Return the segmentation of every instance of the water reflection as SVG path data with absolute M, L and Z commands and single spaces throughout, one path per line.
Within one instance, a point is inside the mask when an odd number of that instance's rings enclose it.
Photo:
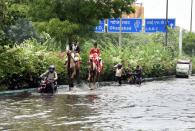
M 95 114 L 95 112 L 94 108 L 90 108 L 94 101 L 98 97 L 95 95 L 89 95 L 85 96 L 73 95 L 42 95 L 38 96 L 20 95 L 21 96 L 6 98 L 1 98 L 0 105 L 0 111 L 1 109 L 0 118 L 0 129 L 8 130 L 11 129 L 23 130 L 24 129 L 33 130 L 34 128 L 42 130 L 42 129 L 47 130 L 53 129 L 66 130 L 79 130 L 84 126 L 82 125 L 87 125 L 91 123 L 92 122 L 85 117 L 89 116 L 91 114 Z M 5 101 L 2 100 L 5 99 Z
M 18 131 L 25 130 L 32 131 L 37 130 L 78 131 L 97 131 L 102 130 L 107 131 L 114 130 L 118 131 L 141 130 L 182 130 L 186 131 L 195 130 L 195 90 L 193 82 L 195 78 L 188 79 L 178 79 L 167 81 L 160 81 L 145 83 L 141 87 L 124 85 L 120 87 L 114 86 L 106 86 L 93 91 L 82 89 L 71 92 L 67 92 L 64 90 L 60 90 L 58 94 L 52 95 L 29 94 L 29 93 L 13 97 L 0 97 L 0 130 L 9 130 L 13 129 Z

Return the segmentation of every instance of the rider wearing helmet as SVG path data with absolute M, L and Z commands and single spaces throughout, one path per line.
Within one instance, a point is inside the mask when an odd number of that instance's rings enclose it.
M 45 81 L 48 81 L 49 85 L 50 83 L 53 89 L 54 88 L 56 84 L 56 82 L 58 78 L 57 74 L 55 70 L 55 66 L 54 65 L 50 65 L 47 71 L 40 76 L 41 78 L 45 78 Z

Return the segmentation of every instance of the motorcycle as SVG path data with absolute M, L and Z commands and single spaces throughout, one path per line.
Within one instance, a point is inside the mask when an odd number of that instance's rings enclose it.
M 57 90 L 57 82 L 50 80 L 45 79 L 41 80 L 40 86 L 38 88 L 38 92 L 41 93 L 55 93 Z
M 142 81 L 142 78 L 137 76 L 139 75 L 136 73 L 129 73 L 128 76 L 128 83 L 131 84 L 137 84 L 141 85 Z

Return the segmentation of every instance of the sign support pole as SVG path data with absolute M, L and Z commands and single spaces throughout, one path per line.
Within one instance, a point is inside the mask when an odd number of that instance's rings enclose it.
M 166 30 L 165 43 L 166 47 L 168 44 L 168 5 L 169 1 L 167 0 L 166 7 Z
M 192 32 L 192 28 L 193 16 L 193 0 L 191 0 L 191 14 L 190 27 L 190 32 Z
M 181 27 L 180 27 L 179 40 L 179 56 L 182 56 L 182 32 L 183 34 L 182 30 L 183 31 Z
M 122 40 L 122 18 L 120 16 L 120 27 L 119 40 L 119 46 L 121 46 Z

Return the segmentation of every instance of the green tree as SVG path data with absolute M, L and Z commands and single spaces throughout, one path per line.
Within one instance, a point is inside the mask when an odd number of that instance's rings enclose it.
M 17 23 L 19 19 L 23 19 L 26 18 L 26 17 L 28 10 L 27 0 L 0 0 L 0 44 L 1 46 L 8 45 L 13 45 L 13 43 L 17 42 L 16 39 L 11 39 L 17 36 L 17 39 L 20 39 L 25 38 L 17 32 L 17 30 L 21 30 L 23 28 L 21 24 L 24 24 L 22 23 Z M 28 29 L 25 33 L 24 31 L 23 34 L 29 32 Z M 12 28 L 15 26 L 17 28 Z M 10 34 L 12 35 L 10 38 Z M 20 29 L 18 28 L 21 27 Z
M 38 40 L 39 40 L 39 36 L 34 28 L 32 24 L 33 23 L 27 20 L 28 19 L 21 18 L 19 19 L 14 23 L 16 24 L 14 24 L 7 28 L 7 29 L 6 33 L 10 40 L 16 43 L 16 44 L 20 44 L 21 43 L 25 40 L 29 39 L 34 38 Z
M 195 52 L 195 34 L 193 33 L 188 33 L 183 40 L 183 48 L 184 52 L 188 55 L 192 55 L 192 51 L 194 50 Z
M 127 14 L 134 12 L 134 10 L 132 6 L 131 6 L 134 1 L 135 0 L 32 0 L 30 6 L 29 14 L 32 20 L 32 21 L 36 22 L 36 24 L 40 31 L 46 31 L 51 34 L 59 40 L 59 38 L 62 38 L 61 41 L 64 41 L 62 34 L 64 34 L 64 38 L 68 36 L 70 38 L 73 34 L 80 35 L 84 35 L 90 32 L 90 33 L 93 32 L 94 27 L 97 25 L 100 19 L 104 18 L 119 17 L 124 12 L 129 13 Z M 60 28 L 59 32 L 55 31 L 55 29 L 57 29 Z M 46 28 L 50 27 L 50 29 Z M 49 24 L 52 23 L 54 24 Z M 63 25 L 66 24 L 65 26 Z
M 5 31 L 7 26 L 10 25 L 11 21 L 12 21 L 10 16 L 9 15 L 6 3 L 5 4 L 5 0 L 0 0 L 0 46 L 5 45 L 7 45 L 9 42 L 9 40 L 7 36 L 6 35 Z

